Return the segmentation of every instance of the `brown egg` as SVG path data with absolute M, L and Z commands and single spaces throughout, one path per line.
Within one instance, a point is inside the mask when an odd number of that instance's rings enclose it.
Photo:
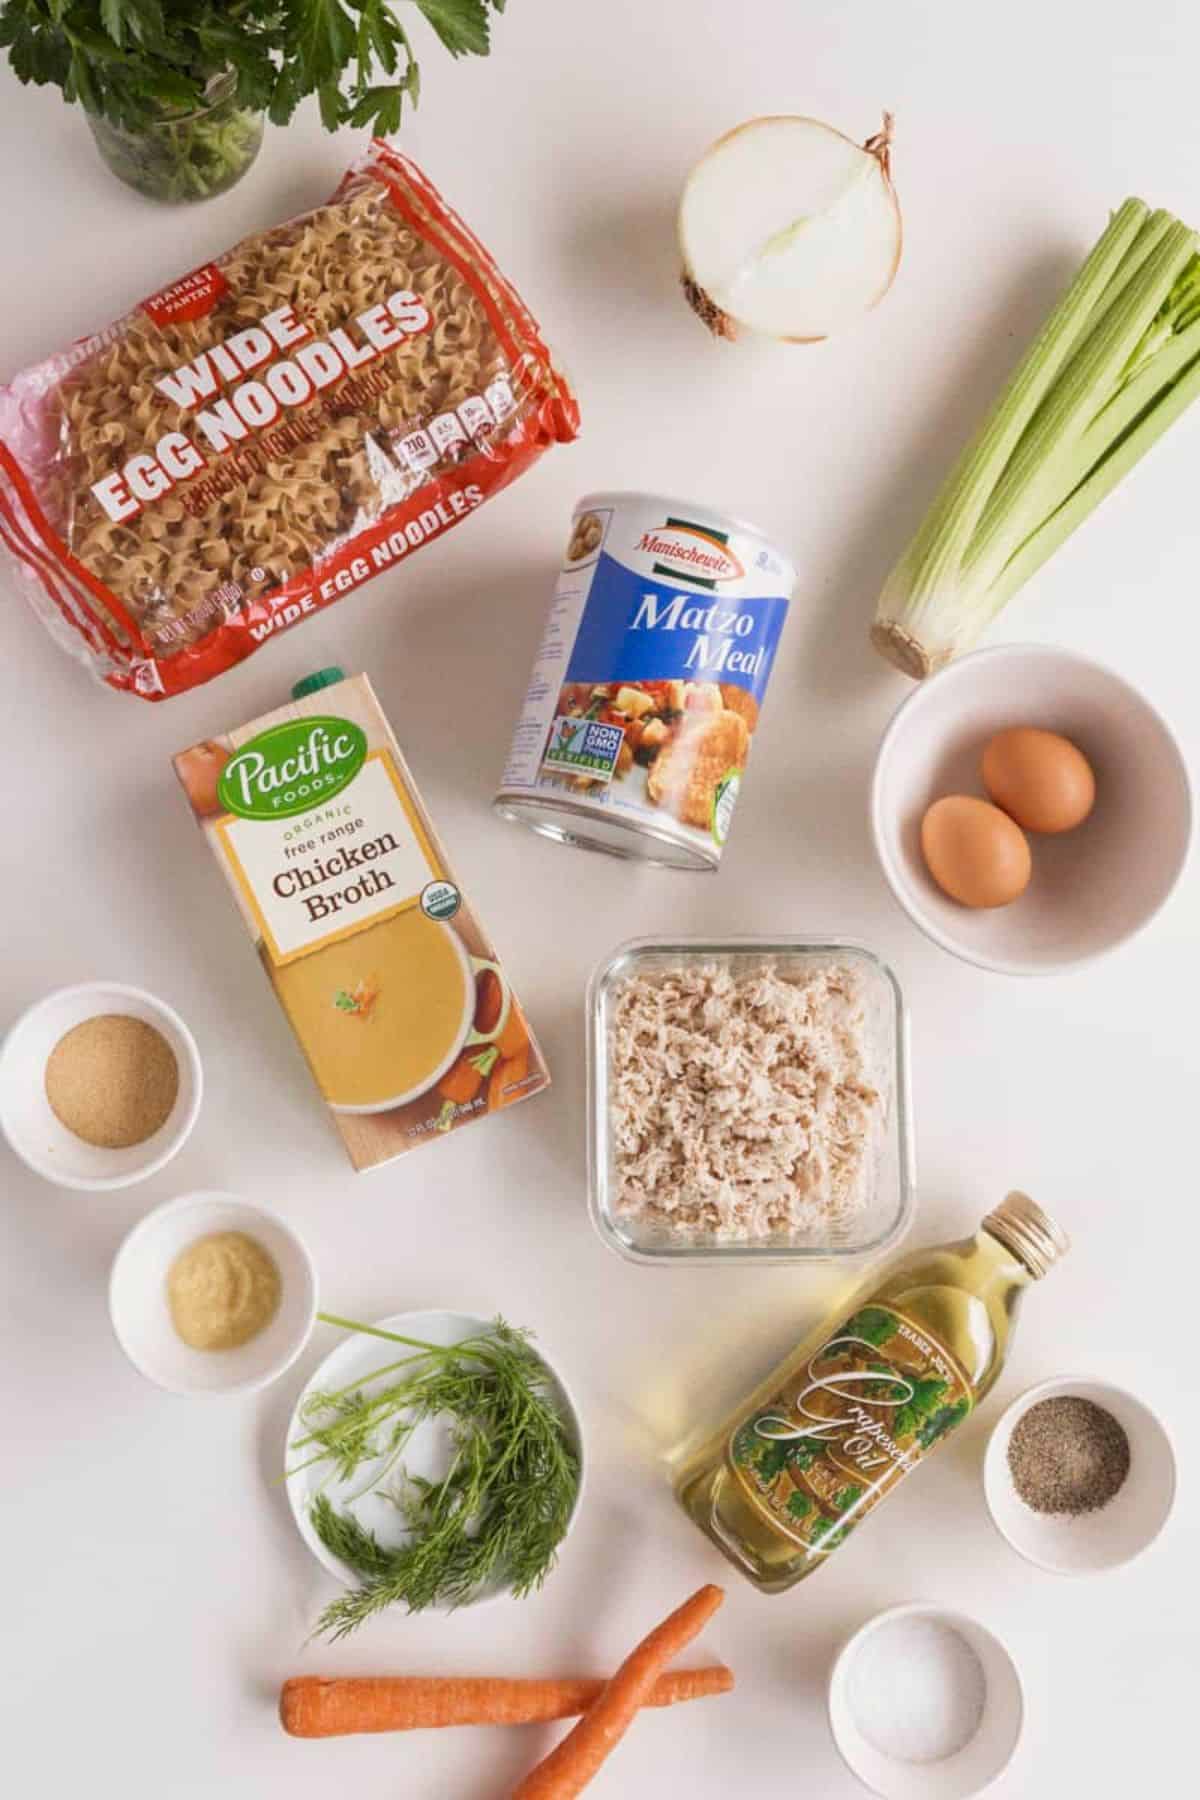
M 1007 814 L 988 802 L 974 797 L 954 795 L 939 799 L 928 808 L 921 822 L 921 848 L 931 876 L 944 892 L 964 906 L 977 909 L 998 907 L 1009 904 L 1024 892 L 1031 876 L 1031 854 L 1025 835 Z
M 983 783 L 993 801 L 1028 831 L 1052 835 L 1078 827 L 1091 811 L 1095 797 L 1095 779 L 1089 762 L 1071 741 L 1053 732 L 1021 726 L 1003 731 L 991 738 L 983 752 L 981 768 Z

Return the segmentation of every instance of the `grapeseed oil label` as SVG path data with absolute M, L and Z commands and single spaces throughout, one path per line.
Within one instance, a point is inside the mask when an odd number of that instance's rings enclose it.
M 952 1354 L 926 1329 L 890 1307 L 871 1303 L 858 1310 L 796 1371 L 784 1389 L 735 1428 L 727 1451 L 734 1476 L 755 1506 L 777 1530 L 807 1551 L 823 1554 L 835 1549 L 868 1511 L 969 1414 L 974 1400 L 969 1382 Z

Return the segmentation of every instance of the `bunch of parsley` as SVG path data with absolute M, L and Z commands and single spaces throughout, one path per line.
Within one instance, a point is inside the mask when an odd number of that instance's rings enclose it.
M 327 129 L 349 124 L 387 134 L 399 129 L 404 98 L 416 105 L 419 95 L 419 64 L 396 8 L 416 8 L 452 56 L 488 54 L 490 11 L 503 12 L 505 0 L 329 0 L 0 0 L 0 44 L 20 81 L 59 86 L 68 101 L 77 101 L 90 113 L 133 132 L 157 123 L 165 116 L 201 107 L 214 78 L 230 72 L 236 79 L 236 104 L 285 125 L 304 96 L 315 94 Z

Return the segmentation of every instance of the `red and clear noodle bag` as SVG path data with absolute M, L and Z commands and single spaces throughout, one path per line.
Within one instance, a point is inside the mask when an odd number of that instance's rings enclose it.
M 525 305 L 471 232 L 411 162 L 377 140 L 324 206 L 258 235 L 164 289 L 112 326 L 20 375 L 0 392 L 0 540 L 44 620 L 108 684 L 153 700 L 186 691 L 254 652 L 265 640 L 409 557 L 523 472 L 545 448 L 577 435 L 578 406 Z

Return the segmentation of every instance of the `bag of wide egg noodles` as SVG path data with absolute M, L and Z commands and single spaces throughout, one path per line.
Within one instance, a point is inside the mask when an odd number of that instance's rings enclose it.
M 377 139 L 327 204 L 243 242 L 153 296 L 115 324 L 21 374 L 0 392 L 0 539 L 42 617 L 108 684 L 153 700 L 186 691 L 249 655 L 268 638 L 412 555 L 525 470 L 546 447 L 576 436 L 579 408 L 529 312 L 480 243 L 412 163 Z

